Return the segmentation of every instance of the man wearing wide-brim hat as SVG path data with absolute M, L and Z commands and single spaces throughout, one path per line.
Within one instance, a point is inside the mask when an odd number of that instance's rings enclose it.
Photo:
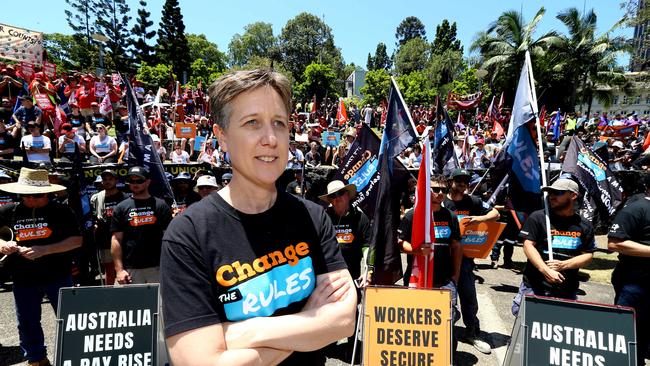
M 338 244 L 349 271 L 353 279 L 359 279 L 361 276 L 361 262 L 365 252 L 367 252 L 371 238 L 370 220 L 361 210 L 352 206 L 351 203 L 358 193 L 354 184 L 346 184 L 340 180 L 334 180 L 328 184 L 326 194 L 319 196 L 322 201 L 329 203 L 329 207 L 325 210 L 332 222 L 334 227 Z M 354 337 L 350 337 L 345 347 L 346 357 L 350 358 L 352 354 L 352 347 L 354 343 Z M 361 300 L 360 292 L 358 292 L 357 301 Z M 365 282 L 365 278 L 360 280 Z
M 20 202 L 0 206 L 0 227 L 9 227 L 14 236 L 0 241 L 0 254 L 6 257 L 8 267 L 14 278 L 13 290 L 16 307 L 20 344 L 29 365 L 50 365 L 47 355 L 40 319 L 43 296 L 47 296 L 55 312 L 57 312 L 59 288 L 72 286 L 70 251 L 81 246 L 82 240 L 74 213 L 69 207 L 50 200 L 49 194 L 65 190 L 64 186 L 49 183 L 47 170 L 22 168 L 17 182 L 1 184 L 0 190 L 20 195 Z

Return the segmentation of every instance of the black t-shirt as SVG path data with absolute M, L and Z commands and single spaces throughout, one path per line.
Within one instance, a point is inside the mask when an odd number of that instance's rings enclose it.
M 314 289 L 318 275 L 347 268 L 339 250 L 331 221 L 322 208 L 314 203 L 297 198 L 283 192 L 278 192 L 275 204 L 267 211 L 257 214 L 245 214 L 234 209 L 217 194 L 212 194 L 188 208 L 184 213 L 176 217 L 165 234 L 161 259 L 161 289 L 165 322 L 165 332 L 167 337 L 186 331 L 224 322 L 242 321 L 253 317 L 286 315 L 300 312 Z M 306 353 L 295 352 L 280 365 L 324 365 L 326 359 L 319 351 Z
M 110 127 L 111 123 L 110 119 L 106 118 L 107 117 L 100 113 L 96 113 L 89 117 L 90 119 L 90 124 L 93 129 L 96 129 L 96 125 L 98 124 L 102 124 L 106 127 Z
M 14 239 L 19 246 L 30 247 L 54 244 L 73 236 L 79 236 L 80 232 L 74 213 L 69 207 L 55 202 L 51 202 L 43 208 L 32 209 L 17 203 L 0 206 L 0 227 L 9 226 L 14 233 Z M 13 278 L 16 283 L 29 284 L 43 283 L 47 281 L 58 279 L 71 274 L 71 257 L 70 252 L 46 255 L 34 260 L 29 260 L 15 253 L 9 256 L 7 265 L 13 274 Z
M 84 118 L 80 113 L 79 115 L 69 114 L 67 117 L 68 120 L 74 129 L 75 128 L 83 127 L 84 122 Z
M 4 121 L 4 123 L 8 125 L 12 125 L 14 122 L 12 118 L 13 113 L 13 109 L 11 108 L 0 107 L 0 121 Z
M 551 233 L 553 244 L 553 258 L 559 260 L 566 260 L 588 252 L 593 252 L 595 248 L 595 240 L 592 225 L 575 213 L 572 217 L 561 217 L 550 213 Z M 538 293 L 542 291 L 549 291 L 551 296 L 562 297 L 570 297 L 578 288 L 577 269 L 570 269 L 562 271 L 565 280 L 560 285 L 552 285 L 545 281 L 544 276 L 528 261 L 525 266 L 522 279 Z M 520 232 L 521 238 L 535 242 L 535 247 L 544 261 L 548 261 L 548 246 L 547 241 L 544 210 L 539 210 L 532 213 L 525 222 Z
M 650 197 L 646 196 L 626 205 L 615 217 L 607 237 L 625 240 L 631 240 L 644 245 L 650 245 Z M 650 280 L 650 258 L 631 256 L 623 254 L 619 254 L 619 263 L 617 264 L 616 271 L 637 279 Z
M 201 196 L 197 193 L 191 189 L 185 197 L 175 197 L 178 211 L 179 213 L 184 211 L 186 209 L 192 204 L 201 200 Z
M 361 262 L 363 255 L 362 249 L 370 244 L 371 237 L 370 222 L 367 216 L 357 208 L 352 208 L 342 217 L 338 216 L 331 206 L 326 211 L 333 224 L 338 244 L 349 271 L 354 280 L 360 276 Z
M 123 232 L 123 239 L 121 245 L 124 268 L 145 268 L 158 266 L 160 262 L 160 253 L 163 234 L 172 218 L 169 206 L 162 200 L 153 196 L 144 200 L 131 197 L 119 203 L 114 209 L 110 227 L 111 233 Z
M 97 207 L 97 209 L 101 215 L 96 212 L 94 213 L 97 227 L 95 231 L 95 239 L 97 247 L 103 249 L 109 249 L 111 244 L 111 234 L 110 227 L 114 210 L 118 204 L 124 200 L 126 196 L 123 192 L 119 191 L 117 193 L 109 196 L 105 196 L 104 201 L 104 207 Z M 101 221 L 97 218 L 101 216 Z
M 435 232 L 434 255 L 434 286 L 439 287 L 447 284 L 453 276 L 453 262 L 451 254 L 451 244 L 453 240 L 461 241 L 460 232 L 458 220 L 455 214 L 445 207 L 441 207 L 439 211 L 433 213 L 434 228 Z M 399 239 L 411 242 L 412 228 L 414 210 L 410 209 L 403 217 L 398 230 Z M 413 260 L 413 256 L 409 255 L 408 260 L 407 267 L 404 278 L 408 280 L 411 272 Z
M 113 119 L 113 123 L 117 132 L 120 133 L 125 133 L 127 132 L 129 127 L 128 123 L 128 119 L 122 120 L 122 117 L 118 114 L 116 115 L 115 115 Z
M 446 197 L 443 202 L 443 206 L 447 208 L 456 214 L 459 220 L 466 216 L 479 216 L 484 215 L 491 211 L 491 207 L 486 203 L 485 203 L 479 198 L 475 196 L 471 195 L 464 195 L 460 201 L 454 201 Z

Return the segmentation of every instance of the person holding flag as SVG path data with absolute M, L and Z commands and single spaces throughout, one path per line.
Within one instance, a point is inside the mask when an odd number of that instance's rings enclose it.
M 455 213 L 462 226 L 476 223 L 490 221 L 496 221 L 500 216 L 498 211 L 475 196 L 467 194 L 471 177 L 470 173 L 463 169 L 456 169 L 451 175 L 449 180 L 451 187 L 443 202 L 443 206 Z M 460 276 L 458 283 L 458 294 L 461 304 L 461 314 L 466 327 L 465 338 L 479 351 L 486 354 L 491 353 L 491 345 L 479 339 L 480 329 L 480 323 L 477 315 L 479 307 L 475 285 L 474 266 L 474 259 L 463 256 L 461 264 Z
M 578 184 L 570 179 L 561 178 L 557 180 L 550 186 L 544 186 L 543 190 L 549 193 L 551 243 L 552 253 L 548 253 L 548 248 L 544 210 L 539 210 L 532 213 L 525 222 L 519 236 L 524 240 L 523 249 L 528 259 L 523 272 L 523 279 L 518 292 L 513 301 L 511 310 L 513 315 L 517 315 L 523 298 L 526 294 L 530 294 L 576 300 L 578 288 L 578 270 L 591 262 L 596 247 L 593 228 L 591 224 L 575 212 L 575 202 L 580 194 Z

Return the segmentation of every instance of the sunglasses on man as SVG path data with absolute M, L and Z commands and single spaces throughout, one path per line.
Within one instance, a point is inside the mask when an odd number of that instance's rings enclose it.
M 449 190 L 445 187 L 431 187 L 431 191 L 436 194 L 445 193 L 449 192 L 447 191 Z
M 127 184 L 141 184 L 145 183 L 146 180 L 144 179 L 129 179 L 131 180 L 127 180 Z

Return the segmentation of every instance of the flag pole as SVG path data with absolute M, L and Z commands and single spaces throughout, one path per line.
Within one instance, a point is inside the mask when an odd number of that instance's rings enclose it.
M 537 106 L 537 100 L 532 69 L 532 64 L 528 50 L 525 54 L 527 70 L 531 84 L 532 102 L 533 100 L 532 106 L 535 117 L 535 123 L 537 135 L 538 149 L 540 164 L 542 186 L 547 186 L 547 181 L 546 170 L 544 162 L 544 156 L 542 136 Z M 546 233 L 548 246 L 548 256 L 549 260 L 553 260 L 551 227 L 550 224 L 550 216 L 548 204 L 548 193 L 543 190 L 543 197 Z

